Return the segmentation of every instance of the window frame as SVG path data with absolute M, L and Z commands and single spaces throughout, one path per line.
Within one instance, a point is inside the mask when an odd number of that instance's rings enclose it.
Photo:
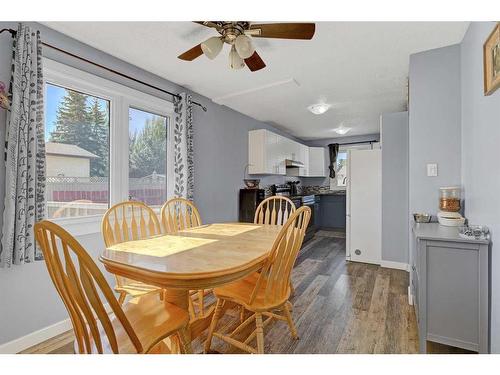
M 173 196 L 174 185 L 173 172 L 173 144 L 172 127 L 174 116 L 174 104 L 167 100 L 126 86 L 85 71 L 60 63 L 44 57 L 44 95 L 46 91 L 46 84 L 51 84 L 108 100 L 110 104 L 109 123 L 109 193 L 108 202 L 109 206 L 127 200 L 129 195 L 129 107 L 167 117 L 167 197 Z M 50 220 L 62 226 L 74 235 L 82 235 L 100 232 L 100 225 L 103 215 L 88 215 L 90 216 L 59 218 Z

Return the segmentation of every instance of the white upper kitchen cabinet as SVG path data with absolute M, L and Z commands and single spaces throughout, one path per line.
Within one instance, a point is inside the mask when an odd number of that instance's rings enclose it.
M 248 174 L 286 174 L 283 152 L 283 142 L 280 138 L 282 137 L 265 129 L 255 130 L 249 131 L 249 145 L 248 152 L 249 158 L 249 162 Z
M 301 177 L 307 177 L 309 174 L 309 158 L 310 152 L 309 149 L 311 148 L 305 145 L 300 145 L 300 151 L 298 161 L 302 162 L 305 166 L 303 168 L 299 168 L 298 176 Z
M 280 152 L 280 153 L 283 157 L 283 159 L 295 160 L 295 161 L 299 160 L 300 149 L 302 145 L 299 143 L 288 138 L 278 135 L 278 141 Z
M 325 149 L 321 147 L 309 147 L 265 129 L 254 130 L 249 131 L 249 162 L 248 174 L 263 174 L 286 175 L 302 177 L 325 177 Z M 305 165 L 301 168 L 286 168 L 285 163 L 286 159 L 298 161 Z
M 308 147 L 308 170 L 307 177 L 326 177 L 325 164 L 325 148 L 321 147 Z

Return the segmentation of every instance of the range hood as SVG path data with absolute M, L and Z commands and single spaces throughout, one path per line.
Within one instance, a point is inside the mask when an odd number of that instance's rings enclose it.
M 302 162 L 289 159 L 285 159 L 285 164 L 286 168 L 303 168 L 304 166 L 304 164 Z

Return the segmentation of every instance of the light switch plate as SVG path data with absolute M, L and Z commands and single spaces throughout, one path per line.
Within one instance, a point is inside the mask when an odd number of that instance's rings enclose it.
M 427 176 L 430 177 L 434 177 L 438 176 L 438 165 L 435 163 L 431 163 L 433 164 L 427 164 Z

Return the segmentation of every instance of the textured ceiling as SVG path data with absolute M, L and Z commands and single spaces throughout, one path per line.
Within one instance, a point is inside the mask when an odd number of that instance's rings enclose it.
M 47 26 L 112 55 L 195 91 L 256 119 L 272 123 L 302 139 L 330 138 L 338 135 L 331 130 L 342 125 L 353 129 L 345 136 L 379 132 L 379 117 L 381 113 L 406 110 L 406 85 L 410 54 L 461 42 L 468 25 L 466 22 L 318 22 L 313 40 L 302 41 L 254 38 L 254 43 L 268 67 L 252 74 L 248 69 L 233 71 L 228 68 L 228 45 L 213 62 L 203 55 L 192 62 L 178 60 L 177 55 L 215 34 L 214 30 L 189 22 L 47 22 Z M 313 115 L 305 107 L 321 100 L 333 105 L 324 115 Z

